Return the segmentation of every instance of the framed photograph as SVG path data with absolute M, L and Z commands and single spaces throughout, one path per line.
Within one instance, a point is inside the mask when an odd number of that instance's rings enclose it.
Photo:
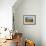
M 23 23 L 26 25 L 35 25 L 36 23 L 36 16 L 34 15 L 24 15 L 23 18 Z

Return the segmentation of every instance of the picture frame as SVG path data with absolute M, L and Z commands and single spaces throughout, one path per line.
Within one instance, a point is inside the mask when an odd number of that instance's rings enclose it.
M 24 15 L 23 18 L 23 24 L 26 25 L 35 25 L 36 23 L 36 15 Z

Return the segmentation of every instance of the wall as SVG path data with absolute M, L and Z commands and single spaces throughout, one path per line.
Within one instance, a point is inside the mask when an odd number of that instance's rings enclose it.
M 6 27 L 10 29 L 12 29 L 12 8 L 13 4 L 17 1 L 15 0 L 0 0 L 0 27 Z
M 22 32 L 23 33 L 23 37 L 29 39 L 34 40 L 36 45 L 37 46 L 41 46 L 41 21 L 40 23 L 41 17 L 41 0 L 25 0 L 21 1 L 22 0 L 18 1 L 19 3 L 15 3 L 17 4 L 13 6 L 13 11 L 14 17 L 15 23 L 14 21 L 15 26 L 15 30 L 18 30 L 18 32 Z M 24 25 L 23 22 L 23 16 L 25 15 L 36 15 L 36 25 Z M 20 2 L 21 2 L 22 3 L 20 3 Z M 17 5 L 17 6 L 16 7 L 16 5 Z
M 41 37 L 42 39 L 41 38 L 42 42 L 42 46 L 46 46 L 46 0 L 42 0 L 41 3 Z

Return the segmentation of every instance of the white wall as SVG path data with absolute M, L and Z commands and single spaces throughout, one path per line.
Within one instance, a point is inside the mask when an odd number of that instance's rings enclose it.
M 15 22 L 15 30 L 19 30 L 18 31 L 23 33 L 25 38 L 28 37 L 26 38 L 31 39 L 35 41 L 36 46 L 42 46 L 46 46 L 45 42 L 46 43 L 45 39 L 46 41 L 45 37 L 46 38 L 45 34 L 46 35 L 45 31 L 46 33 L 45 29 L 46 31 L 45 26 L 46 28 L 45 24 L 46 26 L 45 22 L 46 23 L 45 19 L 46 15 L 45 17 L 46 14 L 45 13 L 46 9 L 45 11 L 46 6 L 45 5 L 45 0 L 23 0 L 22 2 L 20 1 L 22 0 L 18 1 L 19 3 L 16 3 L 13 7 L 13 11 L 15 18 L 14 17 L 15 21 L 14 24 Z M 36 15 L 36 25 L 24 25 L 23 22 L 23 15 Z M 20 3 L 20 2 L 21 2 L 22 3 Z M 17 4 L 17 5 L 16 6 L 16 4 Z M 45 14 L 45 15 L 44 16 L 44 14 Z M 44 31 L 43 32 L 43 30 L 44 30 Z M 28 34 L 28 35 L 27 36 L 27 34 Z M 43 37 L 44 37 L 44 38 L 43 39 Z M 42 44 L 43 45 L 41 45 L 41 44 Z
M 18 4 L 18 6 L 17 8 L 14 4 L 13 8 L 15 9 L 13 9 L 15 22 L 15 29 L 18 30 L 18 31 L 23 33 L 25 35 L 22 35 L 26 38 L 27 37 L 29 39 L 31 39 L 35 41 L 36 45 L 37 46 L 41 46 L 41 26 L 40 22 L 41 18 L 40 19 L 41 15 L 41 0 L 23 0 L 22 3 Z M 23 22 L 23 16 L 25 15 L 36 15 L 36 25 L 24 25 Z M 20 0 L 20 1 L 21 1 L 22 0 Z
M 41 3 L 42 4 L 41 7 L 41 14 L 42 12 L 41 17 L 41 34 L 42 42 L 42 46 L 46 46 L 46 0 L 42 0 Z
M 0 0 L 0 27 L 6 27 L 10 29 L 12 28 L 12 8 L 13 4 L 17 1 L 15 0 Z

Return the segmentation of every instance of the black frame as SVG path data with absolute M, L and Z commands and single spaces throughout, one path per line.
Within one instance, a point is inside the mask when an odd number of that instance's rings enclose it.
M 36 23 L 36 15 L 24 15 L 23 18 L 23 24 L 26 25 L 35 25 Z M 35 21 L 34 24 L 28 24 L 24 23 L 24 20 L 25 16 L 29 16 L 30 18 L 30 16 L 34 17 Z

